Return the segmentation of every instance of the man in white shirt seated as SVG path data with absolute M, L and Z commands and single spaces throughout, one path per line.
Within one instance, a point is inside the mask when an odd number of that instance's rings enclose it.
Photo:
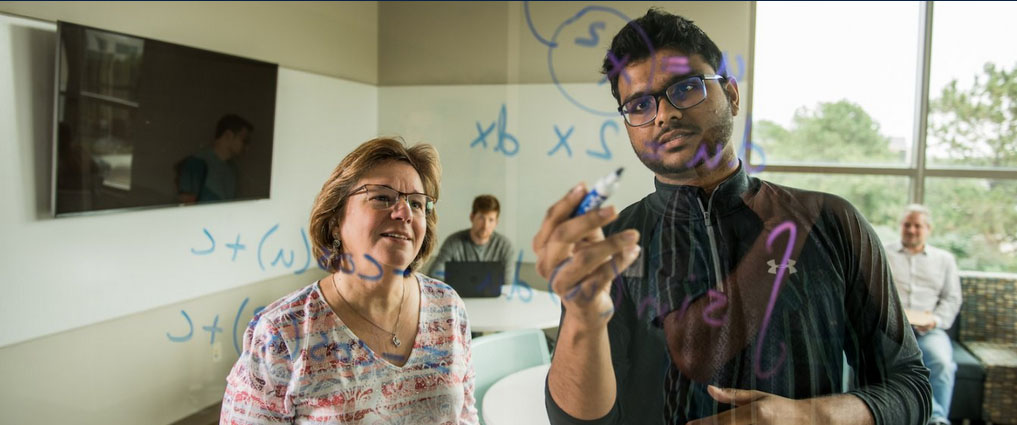
M 480 195 L 475 198 L 470 216 L 471 227 L 452 234 L 445 239 L 437 255 L 429 267 L 426 274 L 444 281 L 446 262 L 476 262 L 499 261 L 505 263 L 505 272 L 504 281 L 496 284 L 512 285 L 514 280 L 513 248 L 508 238 L 494 230 L 498 223 L 500 212 L 500 204 L 497 198 L 491 195 Z
M 916 335 L 926 367 L 930 368 L 930 380 L 933 391 L 933 408 L 929 424 L 950 424 L 948 418 L 957 366 L 953 359 L 952 343 L 945 331 L 951 327 L 962 303 L 962 296 L 955 258 L 952 254 L 944 250 L 927 245 L 926 240 L 932 230 L 932 220 L 930 211 L 922 205 L 909 205 L 901 222 L 901 242 L 886 244 L 886 253 L 905 313 Z

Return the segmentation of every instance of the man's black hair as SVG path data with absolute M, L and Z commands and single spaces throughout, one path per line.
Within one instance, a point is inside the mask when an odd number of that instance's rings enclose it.
M 605 57 L 601 71 L 610 78 L 612 95 L 620 102 L 620 96 L 618 90 L 618 80 L 620 72 L 613 73 L 615 61 L 621 62 L 628 55 L 627 64 L 649 58 L 651 45 L 654 52 L 669 48 L 678 50 L 689 56 L 698 54 L 718 72 L 722 56 L 720 49 L 692 20 L 651 7 L 644 16 L 630 22 L 618 32 L 613 39 L 609 51 L 609 55 Z
M 217 124 L 215 134 L 215 139 L 217 139 L 223 135 L 227 130 L 231 131 L 235 134 L 240 132 L 246 128 L 250 134 L 255 129 L 250 122 L 236 114 L 226 114 L 220 118 Z

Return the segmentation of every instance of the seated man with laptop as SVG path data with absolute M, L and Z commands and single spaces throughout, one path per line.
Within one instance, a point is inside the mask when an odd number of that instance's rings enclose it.
M 501 284 L 509 285 L 513 283 L 513 249 L 509 240 L 504 236 L 494 231 L 499 219 L 500 205 L 496 197 L 489 195 L 480 195 L 474 200 L 470 217 L 471 227 L 452 234 L 445 240 L 426 274 L 444 281 L 454 288 L 461 297 L 499 296 Z

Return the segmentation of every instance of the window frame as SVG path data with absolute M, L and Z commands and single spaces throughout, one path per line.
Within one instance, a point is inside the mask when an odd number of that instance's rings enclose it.
M 909 183 L 909 203 L 924 203 L 926 178 L 946 177 L 951 178 L 971 178 L 1001 180 L 1017 180 L 1017 167 L 986 168 L 966 167 L 929 167 L 926 162 L 929 103 L 929 78 L 931 70 L 932 33 L 934 1 L 924 1 L 920 10 L 919 19 L 920 34 L 919 61 L 916 71 L 917 75 L 915 107 L 915 126 L 913 130 L 912 153 L 909 164 L 898 166 L 830 165 L 818 162 L 810 164 L 770 163 L 764 165 L 753 162 L 752 150 L 748 149 L 743 153 L 749 166 L 753 169 L 764 167 L 762 171 L 787 173 L 897 176 L 907 176 Z M 756 9 L 757 3 L 753 1 L 750 8 L 752 27 L 750 33 L 750 63 L 754 64 L 756 30 L 758 26 Z M 745 131 L 751 132 L 752 122 Z

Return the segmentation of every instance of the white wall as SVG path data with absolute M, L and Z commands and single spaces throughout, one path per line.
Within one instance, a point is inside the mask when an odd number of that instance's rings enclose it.
M 347 152 L 377 133 L 377 87 L 281 68 L 278 77 L 271 199 L 55 219 L 48 217 L 55 24 L 0 15 L 0 197 L 0 234 L 5 245 L 0 260 L 0 347 L 0 374 L 9 383 L 0 390 L 0 410 L 4 423 L 167 423 L 221 400 L 225 375 L 236 356 L 232 335 L 234 319 L 242 329 L 256 306 L 263 305 L 324 275 L 310 257 L 303 239 L 313 198 L 332 169 Z M 174 342 L 169 338 L 187 335 L 189 328 L 181 310 L 190 315 L 192 334 L 186 341 Z M 234 259 L 226 244 L 237 241 L 247 246 Z M 214 237 L 216 248 L 208 255 L 193 254 L 212 246 L 205 229 Z M 204 332 L 218 314 L 220 332 Z M 283 250 L 286 259 L 271 265 L 278 251 Z M 237 313 L 240 303 L 249 296 L 245 311 Z M 262 238 L 261 263 L 257 254 Z
M 0 257 L 5 283 L 14 294 L 0 299 L 0 323 L 14 323 L 27 316 L 33 319 L 0 333 L 0 346 L 209 294 L 273 277 L 301 272 L 315 265 L 302 238 L 312 201 L 331 170 L 347 151 L 375 134 L 377 88 L 281 68 L 278 82 L 271 199 L 214 205 L 171 208 L 56 219 L 45 218 L 40 213 L 41 199 L 47 199 L 50 143 L 52 58 L 37 52 L 52 52 L 54 26 L 12 19 L 0 34 L 0 57 L 9 57 L 13 67 L 0 72 L 0 88 L 13 95 L 0 98 L 8 125 L 0 125 L 0 141 L 6 154 L 0 157 L 7 184 L 0 187 L 0 198 L 7 200 L 0 208 L 0 233 L 18 247 Z M 288 267 L 283 260 L 272 264 L 280 249 L 296 257 Z M 247 247 L 234 257 L 226 244 L 238 241 Z M 198 255 L 193 252 L 209 250 L 214 240 L 215 248 L 209 255 Z
M 288 68 L 355 81 L 378 84 L 378 1 L 329 2 L 279 1 L 253 2 L 213 1 L 189 2 L 157 1 L 117 1 L 43 2 L 0 1 L 0 12 L 54 22 L 61 20 L 125 33 L 279 64 Z

